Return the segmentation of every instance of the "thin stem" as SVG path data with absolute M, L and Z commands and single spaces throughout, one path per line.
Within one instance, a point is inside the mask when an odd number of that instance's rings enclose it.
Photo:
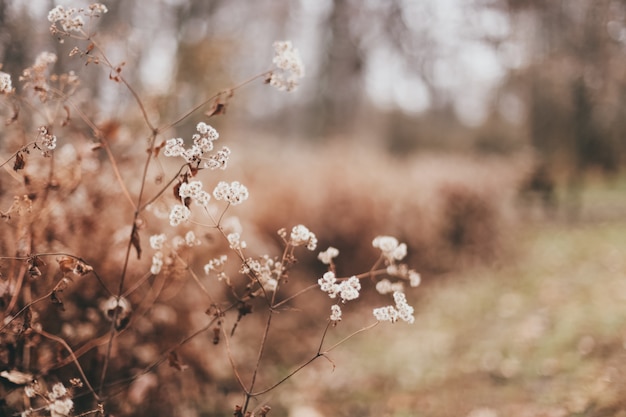
M 64 339 L 48 333 L 42 330 L 32 329 L 36 332 L 44 337 L 55 341 L 63 346 L 68 352 L 73 361 L 82 377 L 83 381 L 90 391 L 94 396 L 96 400 L 100 401 L 100 397 L 94 390 L 86 376 L 72 349 L 71 348 Z
M 254 76 L 227 90 L 219 92 L 208 98 L 204 100 L 182 115 L 180 116 L 172 122 L 159 128 L 158 131 L 162 132 L 171 128 L 175 126 L 209 103 L 224 95 L 232 95 L 233 92 L 258 79 L 266 77 L 272 71 L 267 71 L 260 74 Z
M 329 348 L 324 351 L 323 354 L 326 354 L 330 352 L 339 346 L 355 336 L 361 333 L 369 330 L 375 327 L 381 323 L 377 321 L 377 322 L 374 323 L 370 325 L 360 329 L 347 336 L 343 339 L 333 345 Z

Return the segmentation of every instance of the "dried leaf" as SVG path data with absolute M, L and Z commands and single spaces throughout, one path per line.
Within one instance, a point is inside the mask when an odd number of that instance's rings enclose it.
M 73 272 L 78 275 L 85 275 L 93 271 L 93 268 L 82 261 L 76 260 L 76 262 L 74 268 L 72 272 Z
M 73 272 L 75 265 L 76 261 L 72 258 L 64 256 L 57 258 L 57 261 L 61 271 L 64 275 L 67 273 Z
M 62 299 L 56 294 L 60 291 L 54 290 L 53 290 L 50 297 L 52 304 L 58 305 L 60 307 L 61 311 L 65 311 L 65 310 Z
M 18 171 L 24 168 L 25 166 L 25 161 L 23 157 L 20 152 L 18 152 L 15 157 L 15 160 L 13 168 L 14 171 Z
M 140 241 L 140 237 L 137 225 L 134 225 L 133 228 L 131 238 L 131 243 L 135 249 L 137 253 L 137 258 L 140 259 L 142 251 Z
M 178 370 L 181 371 L 185 370 L 187 367 L 181 363 L 176 352 L 177 351 L 173 351 L 168 354 L 168 360 L 169 366 L 173 367 Z
M 218 326 L 217 326 L 212 329 L 213 331 L 213 343 L 214 345 L 218 345 L 220 341 L 221 332 L 221 328 Z
M 208 117 L 216 116 L 218 115 L 222 115 L 226 113 L 226 107 L 227 107 L 226 103 L 224 103 L 220 101 L 216 101 L 211 108 L 204 114 Z
M 70 112 L 70 108 L 66 105 L 63 106 L 63 107 L 66 113 L 66 117 L 61 124 L 62 126 L 66 126 L 70 124 L 70 117 L 71 113 Z

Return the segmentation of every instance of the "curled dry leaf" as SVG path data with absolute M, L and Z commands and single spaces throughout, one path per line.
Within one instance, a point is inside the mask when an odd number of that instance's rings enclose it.
M 15 159 L 13 169 L 14 171 L 18 171 L 25 168 L 25 160 L 21 153 L 19 152 L 18 152 L 15 157 Z

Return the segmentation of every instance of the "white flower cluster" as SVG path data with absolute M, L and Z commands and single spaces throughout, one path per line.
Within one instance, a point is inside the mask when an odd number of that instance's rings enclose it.
M 393 323 L 400 319 L 410 324 L 414 323 L 414 308 L 407 303 L 405 294 L 401 292 L 397 291 L 392 294 L 395 302 L 395 307 L 390 305 L 385 307 L 377 308 L 373 310 L 374 317 L 379 321 L 388 321 Z
M 234 181 L 229 184 L 224 181 L 220 181 L 213 191 L 213 195 L 216 200 L 223 200 L 228 202 L 233 205 L 237 205 L 248 199 L 249 195 L 248 190 L 245 186 L 237 181 Z
M 253 272 L 256 278 L 265 291 L 275 291 L 278 286 L 278 281 L 283 272 L 283 266 L 281 262 L 271 258 L 267 254 L 258 259 L 248 259 L 245 264 L 243 272 L 248 273 Z
M 190 148 L 185 148 L 183 138 L 173 138 L 166 141 L 164 149 L 164 155 L 168 157 L 182 157 L 188 163 L 195 163 L 199 165 L 202 163 L 202 168 L 215 169 L 226 169 L 229 157 L 231 153 L 230 149 L 224 146 L 223 148 L 212 155 L 207 156 L 205 155 L 214 150 L 214 146 L 213 142 L 219 138 L 219 133 L 211 126 L 201 121 L 196 127 L 197 132 L 192 136 L 193 144 Z
M 169 216 L 169 221 L 171 226 L 177 226 L 182 223 L 188 221 L 191 215 L 191 212 L 187 206 L 180 204 L 175 204 L 172 209 Z
M 94 3 L 89 6 L 89 12 L 82 8 L 69 8 L 65 9 L 61 4 L 57 6 L 48 13 L 48 19 L 53 25 L 60 24 L 62 29 L 67 32 L 70 31 L 80 32 L 84 25 L 84 21 L 81 15 L 90 16 L 96 16 L 109 12 L 105 5 L 98 3 Z
M 149 237 L 150 247 L 156 251 L 153 256 L 150 272 L 154 275 L 159 274 L 163 266 L 166 259 L 163 250 L 167 241 L 167 236 L 164 234 L 156 234 Z M 197 246 L 202 242 L 198 239 L 193 231 L 189 231 L 183 236 L 176 236 L 171 239 L 171 246 L 175 251 L 184 246 L 189 247 Z M 168 258 L 168 263 L 172 260 Z
M 66 417 L 70 415 L 74 405 L 65 386 L 61 383 L 57 383 L 52 386 L 52 390 L 47 395 L 49 402 L 46 407 L 50 412 L 51 417 Z
M 32 88 L 39 96 L 42 102 L 46 100 L 49 88 L 47 76 L 48 67 L 57 62 L 57 55 L 51 52 L 42 52 L 36 57 L 34 65 L 23 70 L 22 74 L 20 77 L 20 81 L 24 82 L 24 88 Z
M 385 257 L 390 263 L 401 260 L 407 255 L 407 247 L 405 243 L 399 244 L 398 240 L 394 237 L 390 236 L 377 236 L 373 241 L 373 247 L 380 249 Z
M 273 62 L 277 69 L 272 72 L 269 81 L 270 84 L 282 91 L 293 91 L 298 85 L 300 80 L 304 75 L 304 66 L 297 49 L 293 47 L 291 41 L 275 41 L 273 45 L 275 52 Z
M 355 299 L 359 297 L 359 292 L 361 288 L 360 280 L 355 275 L 346 280 L 337 283 L 337 279 L 334 272 L 328 271 L 318 280 L 318 284 L 322 290 L 328 294 L 330 298 L 336 298 L 338 294 L 343 302 Z
M 13 90 L 11 78 L 9 74 L 4 72 L 0 71 L 0 94 L 10 94 Z
M 393 283 L 387 279 L 383 279 L 376 283 L 376 289 L 378 293 L 383 294 L 387 294 L 395 292 L 402 292 L 404 288 L 403 284 L 400 282 L 395 282 Z
M 340 321 L 342 317 L 342 311 L 339 305 L 332 305 L 331 307 L 331 311 L 330 320 L 336 322 Z
M 204 266 L 204 271 L 207 276 L 211 271 L 215 271 L 217 272 L 221 270 L 221 269 L 225 264 L 227 260 L 227 255 L 222 255 L 218 258 L 215 258 L 211 260 L 206 264 Z
M 290 244 L 294 246 L 299 246 L 306 245 L 307 249 L 311 251 L 315 250 L 317 246 L 317 239 L 315 234 L 309 230 L 306 226 L 302 225 L 298 225 L 293 227 L 290 236 Z
M 209 202 L 211 198 L 210 194 L 202 189 L 203 185 L 201 181 L 193 181 L 186 183 L 181 183 L 179 189 L 179 196 L 183 202 L 187 198 L 191 198 L 194 202 L 196 204 L 200 206 L 207 207 Z
M 162 233 L 160 234 L 150 236 L 149 240 L 151 248 L 156 249 L 154 250 L 159 250 L 163 249 L 163 246 L 166 241 L 167 238 L 165 234 Z
M 246 248 L 247 247 L 247 243 L 245 241 L 241 240 L 241 236 L 239 232 L 234 232 L 227 235 L 227 239 L 229 243 L 229 247 L 234 250 L 242 250 Z
M 56 147 L 56 143 L 57 139 L 55 135 L 50 134 L 47 127 L 46 126 L 42 126 L 40 127 L 39 128 L 39 132 L 41 136 L 41 141 L 43 146 L 49 150 L 54 150 Z
M 331 246 L 329 247 L 328 247 L 326 251 L 323 251 L 318 254 L 318 260 L 319 260 L 323 263 L 329 265 L 331 264 L 333 259 L 339 255 L 339 253 L 338 249 Z
M 80 31 L 84 25 L 84 21 L 82 16 L 78 15 L 79 9 L 74 8 L 70 8 L 66 9 L 61 5 L 57 5 L 54 9 L 50 10 L 48 14 L 48 20 L 53 24 L 59 23 L 64 31 Z

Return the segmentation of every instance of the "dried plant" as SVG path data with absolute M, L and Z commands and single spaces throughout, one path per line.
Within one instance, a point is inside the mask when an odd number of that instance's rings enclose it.
M 56 55 L 45 51 L 19 76 L 20 88 L 16 90 L 10 74 L 0 72 L 0 96 L 6 122 L 0 214 L 3 222 L 0 244 L 0 390 L 4 415 L 36 416 L 134 415 L 175 412 L 177 404 L 190 401 L 194 391 L 181 388 L 202 382 L 213 390 L 238 394 L 225 398 L 236 416 L 269 415 L 268 394 L 322 356 L 334 365 L 329 353 L 348 340 L 382 322 L 414 322 L 414 310 L 408 303 L 404 288 L 420 285 L 420 275 L 403 263 L 408 247 L 392 236 L 373 236 L 372 246 L 381 254 L 362 273 L 339 277 L 335 262 L 340 250 L 330 246 L 317 254 L 326 271 L 321 277 L 302 277 L 296 266 L 300 251 L 318 251 L 317 235 L 302 224 L 277 231 L 282 251 L 275 253 L 261 245 L 248 247 L 246 240 L 255 238 L 235 215 L 239 204 L 245 204 L 251 192 L 239 181 L 216 180 L 215 171 L 227 169 L 231 152 L 227 146 L 215 147 L 220 133 L 205 121 L 221 114 L 237 91 L 258 80 L 284 91 L 294 91 L 305 71 L 298 52 L 289 41 L 275 43 L 274 67 L 208 98 L 170 122 L 159 123 L 150 115 L 142 95 L 126 79 L 127 66 L 111 62 L 93 30 L 108 8 L 97 3 L 84 9 L 56 7 L 49 12 L 50 32 L 61 43 L 71 43 L 68 55 L 109 73 L 110 82 L 124 86 L 134 99 L 137 115 L 128 114 L 128 120 L 98 122 L 81 103 L 77 93 L 82 87 L 76 73 L 54 74 Z M 370 318 L 356 317 L 358 330 L 340 333 L 343 311 L 358 299 L 371 303 L 359 295 L 369 287 L 388 300 L 376 305 Z M 284 336 L 271 331 L 284 316 L 304 319 L 297 311 L 307 308 L 306 323 L 317 322 L 319 326 L 292 326 L 303 345 L 292 357 L 281 357 Z M 204 110 L 191 138 L 171 137 L 169 133 Z M 120 129 L 133 130 L 138 117 L 142 124 L 132 144 L 120 145 L 115 139 Z M 313 297 L 322 309 L 305 302 Z

